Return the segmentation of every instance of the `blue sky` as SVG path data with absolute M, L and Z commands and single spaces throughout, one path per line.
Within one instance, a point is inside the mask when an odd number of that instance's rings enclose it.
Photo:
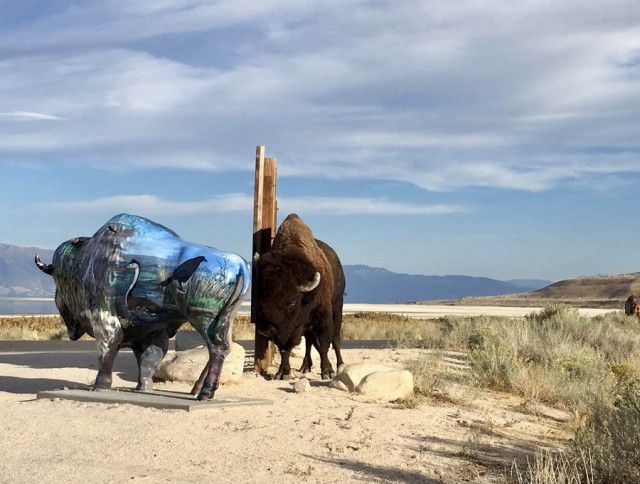
M 575 276 L 639 271 L 640 237 L 640 3 L 633 1 L 592 2 L 496 1 L 296 1 L 101 0 L 97 1 L 0 0 L 0 243 L 53 248 L 70 237 L 90 234 L 119 212 L 137 213 L 169 226 L 186 239 L 250 256 L 255 146 L 266 145 L 267 155 L 278 158 L 279 220 L 296 211 L 320 238 L 333 245 L 345 264 L 365 264 L 413 274 L 459 274 L 497 278 L 539 278 L 558 280 Z

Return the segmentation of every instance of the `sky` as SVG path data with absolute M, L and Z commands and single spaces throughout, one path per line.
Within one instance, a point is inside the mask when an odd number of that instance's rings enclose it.
M 90 235 L 121 211 L 145 216 L 176 231 L 184 239 L 251 257 L 255 153 L 257 144 L 266 146 L 266 156 L 277 158 L 278 222 L 295 211 L 319 238 L 333 246 L 344 264 L 364 264 L 409 274 L 481 276 L 502 279 L 538 278 L 555 281 L 572 277 L 640 271 L 640 1 L 509 1 L 249 0 L 98 0 L 92 1 L 0 0 L 0 243 L 49 248 L 75 236 Z

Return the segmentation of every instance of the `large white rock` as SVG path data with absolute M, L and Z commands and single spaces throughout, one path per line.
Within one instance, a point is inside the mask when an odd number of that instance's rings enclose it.
M 377 372 L 391 371 L 395 369 L 386 366 L 366 363 L 357 363 L 355 364 L 348 364 L 338 369 L 338 372 L 330 384 L 331 387 L 341 389 L 345 389 L 350 392 L 354 392 L 356 387 L 359 385 L 363 378 L 372 373 Z
M 199 378 L 200 374 L 209 358 L 208 350 L 204 346 L 192 349 L 168 353 L 156 371 L 154 377 L 164 380 L 188 382 L 193 383 Z M 243 347 L 237 343 L 233 342 L 230 347 L 230 350 L 224 362 L 220 379 L 220 384 L 237 381 L 241 380 L 244 367 L 245 351 Z
M 376 372 L 367 375 L 355 389 L 356 393 L 368 396 L 374 398 L 383 399 L 389 401 L 408 398 L 413 394 L 413 376 L 408 370 L 393 370 L 392 371 Z
M 346 365 L 339 370 L 337 375 L 328 385 L 333 388 L 345 391 L 358 393 L 371 398 L 382 399 L 389 401 L 407 398 L 413 394 L 413 376 L 409 371 L 396 369 L 380 365 L 364 363 Z

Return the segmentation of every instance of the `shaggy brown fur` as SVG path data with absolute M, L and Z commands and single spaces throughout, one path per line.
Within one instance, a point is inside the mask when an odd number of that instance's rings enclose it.
M 635 315 L 640 321 L 640 298 L 633 295 L 630 295 L 625 304 L 625 314 L 628 316 Z
M 257 313 L 256 325 L 259 332 L 275 342 L 281 354 L 281 364 L 275 378 L 285 378 L 290 374 L 289 355 L 292 348 L 300 343 L 303 333 L 306 341 L 306 351 L 301 370 L 304 374 L 311 369 L 311 344 L 317 349 L 321 357 L 321 378 L 331 378 L 334 373 L 327 355 L 329 346 L 333 344 L 338 366 L 342 364 L 340 350 L 343 297 L 345 286 L 344 274 L 339 258 L 330 246 L 314 237 L 308 226 L 295 214 L 290 214 L 279 227 L 271 249 L 256 260 L 256 288 L 260 298 L 255 302 Z M 312 282 L 317 272 L 320 277 L 318 286 L 306 292 L 300 288 Z

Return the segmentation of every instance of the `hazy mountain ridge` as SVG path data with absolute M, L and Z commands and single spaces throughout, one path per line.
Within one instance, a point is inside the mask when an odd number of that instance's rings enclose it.
M 38 270 L 34 262 L 34 257 L 36 253 L 46 262 L 50 262 L 54 251 L 32 247 L 21 247 L 8 244 L 0 243 L 0 296 L 7 297 L 53 297 L 55 287 L 52 278 Z
M 548 285 L 551 281 L 520 279 L 515 282 L 504 281 L 483 277 L 478 277 L 459 275 L 432 276 L 395 273 L 386 269 L 371 267 L 364 265 L 346 265 L 344 269 L 347 283 L 345 302 L 352 303 L 402 303 L 420 301 L 458 299 L 471 296 L 488 296 L 526 292 L 535 290 Z

